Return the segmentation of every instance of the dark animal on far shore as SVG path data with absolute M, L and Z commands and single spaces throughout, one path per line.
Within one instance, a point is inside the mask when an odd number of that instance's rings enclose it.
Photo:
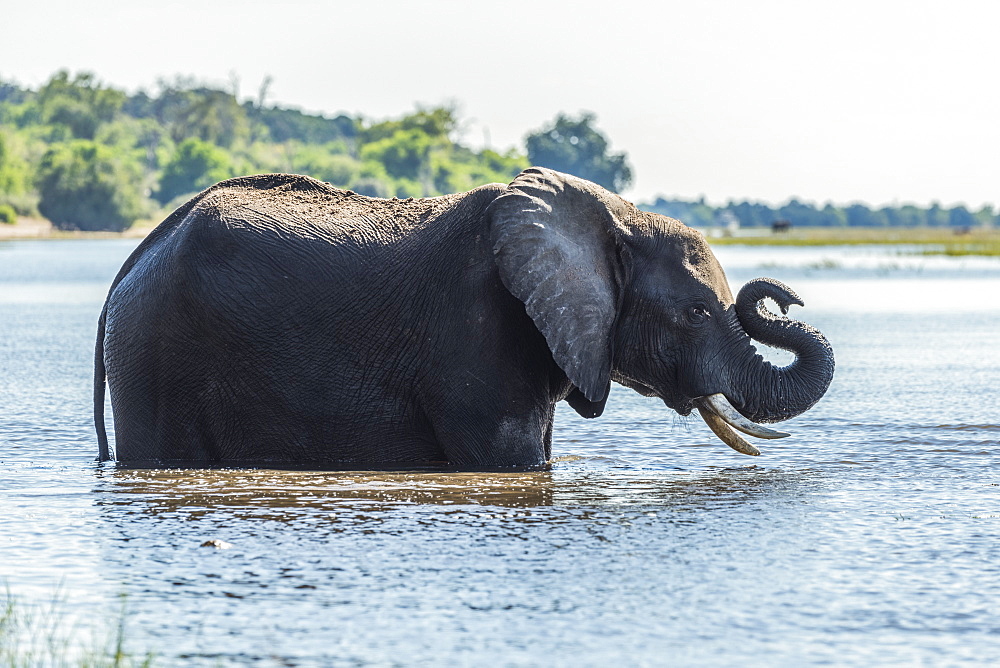
M 784 233 L 789 231 L 792 226 L 791 222 L 787 220 L 779 220 L 773 222 L 771 226 L 773 233 Z

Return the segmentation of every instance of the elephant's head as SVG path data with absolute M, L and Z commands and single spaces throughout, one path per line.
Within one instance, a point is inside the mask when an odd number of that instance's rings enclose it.
M 790 304 L 803 304 L 791 290 L 772 279 L 757 279 L 744 286 L 734 301 L 723 271 L 701 234 L 672 219 L 640 210 L 593 183 L 542 168 L 529 168 L 490 206 L 491 228 L 500 277 L 507 289 L 525 304 L 527 313 L 544 336 L 556 362 L 576 388 L 568 400 L 584 418 L 601 415 L 612 379 L 647 396 L 659 396 L 669 407 L 686 416 L 696 407 L 714 432 L 731 447 L 747 454 L 760 453 L 729 427 L 767 439 L 788 435 L 754 423 L 782 421 L 804 412 L 821 398 L 832 380 L 834 361 L 831 348 L 822 333 L 806 324 L 771 314 L 761 303 L 769 297 L 786 313 Z M 795 361 L 782 369 L 774 366 L 757 354 L 751 339 L 795 353 Z

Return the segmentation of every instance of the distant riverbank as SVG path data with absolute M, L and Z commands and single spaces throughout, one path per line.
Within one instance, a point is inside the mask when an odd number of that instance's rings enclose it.
M 839 227 L 815 227 L 811 228 L 793 228 L 789 231 L 776 233 L 767 228 L 742 228 L 734 234 L 727 235 L 718 230 L 707 230 L 706 235 L 711 245 L 790 246 L 883 245 L 920 245 L 919 254 L 960 256 L 968 255 L 1000 256 L 1000 229 L 979 229 L 958 233 L 948 228 L 913 228 L 893 227 L 877 228 Z M 158 220 L 140 221 L 123 233 L 70 231 L 56 230 L 48 220 L 34 218 L 21 218 L 15 225 L 0 225 L 0 241 L 23 239 L 76 239 L 143 238 L 158 224 Z
M 932 255 L 979 255 L 1000 256 L 1000 229 L 976 229 L 959 233 L 949 228 L 913 228 L 895 227 L 873 228 L 847 227 L 815 227 L 811 228 L 795 228 L 782 232 L 773 232 L 767 228 L 744 228 L 731 235 L 715 235 L 712 229 L 706 233 L 711 245 L 792 246 L 883 245 L 916 245 L 921 247 L 918 253 Z
M 121 238 L 143 238 L 157 225 L 159 221 L 140 221 L 122 233 L 114 232 L 70 231 L 56 229 L 48 220 L 37 218 L 30 218 L 22 217 L 14 224 L 0 224 L 0 241 L 31 239 L 98 239 Z

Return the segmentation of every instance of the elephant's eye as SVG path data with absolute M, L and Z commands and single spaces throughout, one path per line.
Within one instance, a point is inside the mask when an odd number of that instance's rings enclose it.
M 703 323 L 710 315 L 706 307 L 702 305 L 698 305 L 687 308 L 687 317 L 690 323 L 695 325 Z

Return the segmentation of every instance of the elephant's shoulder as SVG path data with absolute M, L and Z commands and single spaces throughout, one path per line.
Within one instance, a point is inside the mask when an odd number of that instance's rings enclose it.
M 510 191 L 506 184 L 492 183 L 480 186 L 464 193 L 434 198 L 424 201 L 440 200 L 440 204 L 435 208 L 438 215 L 459 219 L 464 219 L 470 217 L 477 217 L 499 197 Z
M 271 195 L 282 193 L 316 193 L 331 196 L 344 196 L 350 194 L 327 183 L 305 175 L 294 174 L 274 173 L 238 177 L 222 181 L 208 189 L 205 194 L 220 191 L 230 191 L 252 193 L 265 193 Z
M 330 212 L 359 197 L 355 194 L 307 176 L 291 174 L 264 174 L 236 178 L 223 181 L 202 192 L 191 201 L 183 223 L 205 230 L 215 228 L 226 229 L 243 228 L 286 229 L 326 217 Z
M 313 204 L 323 204 L 356 196 L 352 192 L 339 189 L 331 185 L 308 176 L 293 174 L 260 174 L 262 175 L 245 176 L 223 181 L 208 189 L 198 196 L 198 207 L 203 213 L 213 209 L 225 214 L 227 210 L 246 206 L 265 205 L 280 203 L 304 205 Z

